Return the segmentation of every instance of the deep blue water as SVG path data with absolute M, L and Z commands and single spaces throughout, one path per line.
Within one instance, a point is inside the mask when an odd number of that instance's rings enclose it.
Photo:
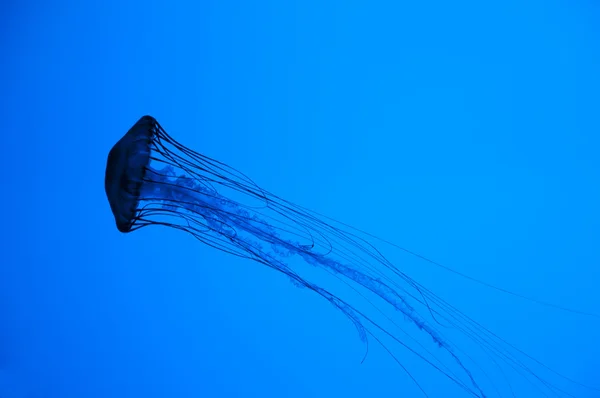
M 600 155 L 600 7 L 592 1 L 415 2 L 383 1 L 181 1 L 107 1 L 99 2 L 4 2 L 0 7 L 2 154 L 2 263 L 0 267 L 0 398 L 187 397 L 424 397 L 384 349 L 372 342 L 364 364 L 365 348 L 351 323 L 328 303 L 266 267 L 212 250 L 183 234 L 156 227 L 125 235 L 117 231 L 103 190 L 107 151 L 141 115 L 152 114 L 179 142 L 237 168 L 277 195 L 375 234 L 472 277 L 525 296 L 598 315 L 600 306 Z M 403 271 L 500 336 L 566 377 L 600 388 L 600 318 L 566 312 L 504 294 L 455 275 L 379 242 L 378 247 Z M 469 396 L 410 353 L 396 346 L 397 357 L 433 398 Z M 507 383 L 486 354 L 465 349 L 508 397 Z M 517 397 L 545 396 L 518 377 L 509 383 Z M 599 397 L 600 391 L 566 386 L 578 397 Z M 400 316 L 398 321 L 411 337 L 421 335 Z M 531 369 L 553 382 L 559 379 L 536 365 Z M 444 329 L 459 347 L 467 343 L 461 335 Z M 489 396 L 499 396 L 486 380 Z

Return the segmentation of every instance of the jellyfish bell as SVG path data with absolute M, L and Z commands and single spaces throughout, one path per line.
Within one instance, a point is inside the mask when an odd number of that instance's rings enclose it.
M 152 116 L 144 116 L 113 146 L 108 155 L 105 179 L 105 190 L 118 230 L 126 233 L 151 225 L 161 225 L 186 232 L 203 243 L 225 252 L 261 263 L 287 276 L 295 286 L 306 288 L 322 297 L 347 317 L 357 330 L 361 341 L 375 340 L 392 357 L 423 396 L 429 396 L 423 380 L 417 380 L 399 358 L 406 353 L 415 356 L 466 396 L 486 397 L 490 389 L 499 395 L 520 395 L 513 387 L 507 374 L 521 378 L 537 395 L 574 396 L 573 389 L 599 392 L 600 389 L 584 385 L 557 373 L 492 332 L 413 279 L 392 263 L 375 246 L 376 237 L 281 198 L 263 189 L 242 173 L 218 161 L 187 148 L 173 139 Z M 356 295 L 337 295 L 335 289 L 322 286 L 304 277 L 307 264 L 348 285 Z M 490 359 L 489 363 L 475 362 L 472 356 L 441 332 L 442 326 L 444 331 L 450 329 L 466 338 L 474 348 Z M 427 338 L 432 346 L 428 347 L 399 325 L 398 316 L 413 327 L 413 331 Z M 444 266 L 393 244 L 403 251 L 435 265 Z M 490 371 L 504 375 L 500 380 L 491 380 Z M 478 282 L 507 293 L 512 293 L 482 282 Z
M 118 230 L 125 233 L 130 232 L 134 224 L 141 191 L 150 161 L 150 146 L 158 124 L 152 116 L 143 116 L 113 147 L 110 151 L 108 157 L 105 176 L 105 190 Z

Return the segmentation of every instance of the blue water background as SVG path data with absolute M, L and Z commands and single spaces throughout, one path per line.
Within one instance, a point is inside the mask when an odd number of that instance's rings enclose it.
M 471 276 L 532 297 L 589 312 L 600 313 L 600 117 L 600 8 L 594 1 L 289 1 L 103 1 L 5 1 L 0 5 L 2 177 L 2 264 L 0 268 L 0 398 L 190 397 L 363 397 L 420 396 L 407 375 L 375 343 L 361 366 L 364 349 L 352 325 L 328 303 L 263 266 L 217 252 L 178 232 L 154 227 L 125 236 L 117 231 L 102 188 L 107 151 L 141 115 L 152 113 L 179 142 L 246 172 L 260 185 L 278 195 L 392 241 Z M 534 305 L 469 282 L 381 244 L 380 248 L 407 273 L 486 326 L 564 374 L 590 384 L 600 385 L 600 320 Z M 431 397 L 464 396 L 440 383 L 440 374 L 425 367 L 409 353 L 400 352 L 401 361 L 416 372 Z

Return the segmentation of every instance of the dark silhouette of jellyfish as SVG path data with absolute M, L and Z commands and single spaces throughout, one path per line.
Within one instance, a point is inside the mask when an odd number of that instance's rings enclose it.
M 425 396 L 428 396 L 423 382 L 416 379 L 400 360 L 396 349 L 403 349 L 416 356 L 459 387 L 469 396 L 487 397 L 480 380 L 485 379 L 498 396 L 507 391 L 513 396 L 520 396 L 512 389 L 510 380 L 518 376 L 543 395 L 574 396 L 567 388 L 579 387 L 600 391 L 560 375 L 490 331 L 409 277 L 385 258 L 372 243 L 374 236 L 294 204 L 262 189 L 246 176 L 224 164 L 185 147 L 172 139 L 152 116 L 143 116 L 113 147 L 108 156 L 105 180 L 105 190 L 119 231 L 126 233 L 151 225 L 160 225 L 184 231 L 206 244 L 225 252 L 256 261 L 287 275 L 295 286 L 307 288 L 321 296 L 348 317 L 356 328 L 361 340 L 367 344 L 370 338 L 382 345 Z M 459 347 L 443 337 L 439 330 L 453 328 L 465 336 L 490 359 L 491 367 L 501 374 L 505 387 L 502 391 L 485 370 Z M 294 258 L 330 274 L 350 288 L 349 298 L 343 298 L 303 277 L 292 265 Z M 398 314 L 418 329 L 434 343 L 431 350 L 426 344 L 405 331 L 396 320 Z M 443 266 L 421 256 L 411 253 L 427 261 Z

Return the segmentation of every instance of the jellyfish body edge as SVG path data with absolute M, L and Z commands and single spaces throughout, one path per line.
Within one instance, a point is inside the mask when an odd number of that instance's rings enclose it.
M 130 232 L 135 222 L 139 204 L 141 188 L 144 183 L 144 179 L 150 160 L 152 138 L 156 130 L 157 121 L 152 116 L 142 116 L 129 130 L 110 150 L 107 161 L 105 177 L 105 190 L 118 230 L 124 233 Z

